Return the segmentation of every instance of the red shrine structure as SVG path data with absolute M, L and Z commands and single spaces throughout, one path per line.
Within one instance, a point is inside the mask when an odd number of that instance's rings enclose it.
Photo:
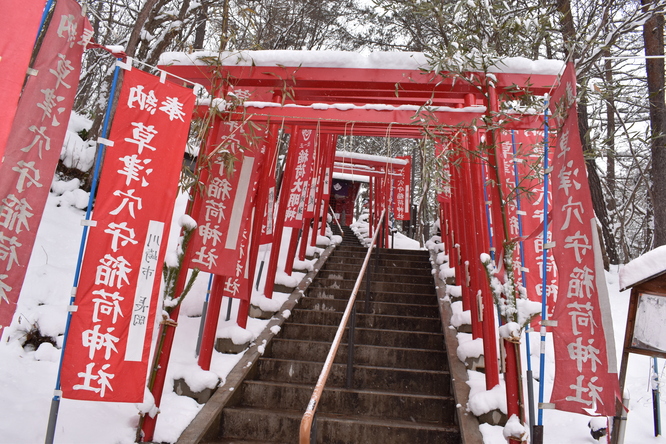
M 270 299 L 273 290 L 283 229 L 293 227 L 286 273 L 297 254 L 303 256 L 307 242 L 315 245 L 317 232 L 323 232 L 331 200 L 332 173 L 360 174 L 369 178 L 370 227 L 389 220 L 377 220 L 385 208 L 408 219 L 409 195 L 403 188 L 401 201 L 395 189 L 410 167 L 408 159 L 381 159 L 335 151 L 338 135 L 432 139 L 446 169 L 447 183 L 439 198 L 442 239 L 462 290 L 463 308 L 471 310 L 473 337 L 484 339 L 487 389 L 499 384 L 496 328 L 493 322 L 480 322 L 497 317 L 485 270 L 479 259 L 481 253 L 500 252 L 508 231 L 501 225 L 503 203 L 496 155 L 510 130 L 542 131 L 543 115 L 535 112 L 505 112 L 526 97 L 547 95 L 555 84 L 562 65 L 559 61 L 533 62 L 522 59 L 509 59 L 489 72 L 434 73 L 422 53 L 373 53 L 368 55 L 322 51 L 245 51 L 224 53 L 199 52 L 163 54 L 159 67 L 171 74 L 203 86 L 214 98 L 201 100 L 195 112 L 208 125 L 200 156 L 212 163 L 215 155 L 234 160 L 234 173 L 202 173 L 201 181 L 210 184 L 217 179 L 222 195 L 245 185 L 248 205 L 237 213 L 236 239 L 226 238 L 226 244 L 241 242 L 249 255 L 249 283 L 253 282 L 259 244 L 272 243 L 264 293 Z M 520 412 L 516 348 L 507 346 L 506 371 L 514 374 L 506 379 L 510 414 Z M 279 134 L 291 134 L 280 191 L 276 192 L 275 174 Z M 210 271 L 219 276 L 213 265 L 222 250 L 207 251 L 204 245 L 196 245 L 190 257 L 190 266 L 211 265 Z M 243 327 L 252 288 L 247 285 L 237 287 L 234 296 L 242 300 L 238 323 Z M 337 213 L 343 214 L 342 224 L 350 224 L 352 215 L 338 203 Z M 222 276 L 231 276 L 232 271 L 222 271 L 214 286 L 219 290 L 226 286 Z M 192 214 L 200 214 L 208 203 L 195 201 Z M 302 234 L 301 251 L 297 252 L 299 230 Z M 379 246 L 388 246 L 387 238 Z

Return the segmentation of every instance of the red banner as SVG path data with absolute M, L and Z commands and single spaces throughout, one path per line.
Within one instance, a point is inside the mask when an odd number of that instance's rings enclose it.
M 39 224 L 61 150 L 79 79 L 82 52 L 91 36 L 91 28 L 86 18 L 81 15 L 81 6 L 74 0 L 62 0 L 57 3 L 40 51 L 33 66 L 38 75 L 29 77 L 21 98 L 7 143 L 4 159 L 0 171 L 0 333 L 12 320 Z
M 555 350 L 556 371 L 551 401 L 557 409 L 591 415 L 615 415 L 615 398 L 619 393 L 612 325 L 604 274 L 597 234 L 597 227 L 586 175 L 586 168 L 579 134 L 575 101 L 576 81 L 574 67 L 570 62 L 561 80 L 561 84 L 553 94 L 551 105 L 559 135 L 554 153 L 552 179 L 553 201 L 552 220 L 554 245 L 552 251 L 558 267 L 560 295 L 555 303 L 553 319 L 558 323 L 552 330 Z
M 34 45 L 45 1 L 4 0 L 3 5 L 3 12 L 0 16 L 0 77 L 2 81 L 0 85 L 0 141 L 0 163 L 4 154 L 6 143 L 9 135 Z
M 410 220 L 410 195 L 411 173 L 411 156 L 399 156 L 396 158 L 402 159 L 407 161 L 407 165 L 404 166 L 401 171 L 401 177 L 396 180 L 394 194 L 394 218 L 397 220 Z
M 204 170 L 202 178 L 206 186 L 203 196 L 196 195 L 193 216 L 198 223 L 197 230 L 188 249 L 188 259 L 190 268 L 195 268 L 221 276 L 234 276 L 240 250 L 241 236 L 249 223 L 252 208 L 251 201 L 256 192 L 260 171 L 266 149 L 265 131 L 253 125 L 224 121 L 220 139 L 209 145 L 212 150 L 209 156 L 212 163 L 210 170 Z M 230 156 L 221 156 L 225 152 Z
M 285 214 L 285 227 L 301 228 L 307 202 L 312 174 L 314 146 L 315 148 L 316 135 L 314 129 L 300 129 L 294 134 L 292 134 L 293 142 L 290 142 L 290 146 L 289 150 L 294 150 L 295 162 L 295 169 L 293 177 L 293 182 L 289 184 L 285 183 L 282 185 L 284 190 L 289 193 L 289 197 Z
M 95 226 L 90 230 L 76 298 L 77 309 L 72 315 L 67 345 L 64 352 L 61 382 L 64 397 L 72 399 L 123 402 L 142 402 L 144 394 L 156 309 L 158 302 L 168 226 L 171 220 L 194 101 L 192 90 L 167 82 L 161 83 L 159 78 L 135 69 L 126 71 L 110 138 L 114 144 L 107 149 L 94 211 Z
M 514 257 L 514 273 L 524 287 L 530 300 L 541 302 L 542 293 L 543 245 L 544 197 L 544 184 L 541 171 L 543 165 L 544 141 L 544 134 L 542 130 L 521 130 L 502 134 L 502 156 L 500 156 L 500 179 L 505 194 L 508 198 L 506 209 L 508 213 L 509 233 L 512 239 L 523 239 Z M 547 255 L 547 297 L 550 302 L 557 298 L 558 282 L 557 268 L 553 255 Z M 549 214 L 552 209 L 552 187 L 548 193 Z M 548 226 L 548 242 L 552 242 L 552 226 Z M 549 305 L 549 319 L 552 315 L 552 305 Z M 521 253 L 524 259 L 524 268 L 521 262 Z M 552 149 L 549 156 L 552 162 L 553 155 Z M 525 282 L 521 281 L 524 272 Z M 540 315 L 534 325 L 540 320 Z

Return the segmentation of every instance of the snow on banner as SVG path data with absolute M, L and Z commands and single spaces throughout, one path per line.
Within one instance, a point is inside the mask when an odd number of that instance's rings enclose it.
M 195 268 L 221 276 L 235 276 L 243 231 L 250 220 L 252 207 L 251 202 L 256 192 L 261 167 L 266 151 L 265 130 L 249 123 L 230 121 L 223 124 L 220 138 L 209 144 L 210 151 L 208 157 L 212 168 L 202 170 L 200 180 L 207 185 L 202 194 L 196 194 L 192 215 L 198 224 L 187 252 L 187 258 L 190 268 Z
M 0 84 L 0 103 L 4 106 L 0 106 L 0 159 L 2 159 L 9 134 L 19 100 L 36 37 L 45 1 L 4 0 L 3 5 L 3 14 L 0 14 L 0 76 L 2 80 Z
M 17 109 L 0 171 L 0 333 L 12 320 L 37 232 L 65 135 L 79 80 L 82 54 L 92 35 L 92 29 L 87 19 L 81 15 L 81 6 L 75 0 L 64 0 L 57 3 L 42 45 L 33 66 L 38 75 L 29 77 Z
M 113 143 L 107 149 L 94 211 L 95 226 L 90 229 L 76 300 L 77 310 L 73 313 L 67 342 L 64 353 L 61 381 L 64 398 L 116 402 L 143 402 L 150 349 L 162 274 L 161 270 L 166 247 L 166 229 L 171 218 L 195 98 L 191 90 L 169 82 L 161 83 L 159 78 L 138 70 L 126 71 L 110 139 Z
M 552 176 L 553 203 L 552 218 L 554 247 L 551 251 L 557 264 L 559 279 L 559 296 L 555 302 L 553 318 L 558 325 L 552 329 L 556 364 L 554 384 L 551 400 L 556 409 L 591 415 L 613 416 L 615 412 L 615 397 L 619 395 L 619 389 L 609 304 L 593 206 L 587 184 L 585 164 L 579 136 L 576 108 L 576 86 L 575 71 L 571 62 L 563 74 L 560 85 L 554 92 L 551 105 L 558 135 L 553 155 L 553 169 Z

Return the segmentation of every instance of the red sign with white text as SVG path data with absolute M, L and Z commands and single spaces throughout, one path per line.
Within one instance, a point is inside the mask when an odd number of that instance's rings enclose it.
M 597 227 L 586 175 L 586 168 L 579 134 L 575 100 L 576 90 L 575 70 L 570 62 L 561 80 L 561 84 L 554 92 L 551 105 L 559 135 L 554 153 L 552 180 L 553 200 L 552 220 L 554 245 L 552 251 L 558 268 L 560 294 L 554 308 L 553 320 L 557 320 L 557 326 L 552 327 L 556 367 L 551 402 L 555 404 L 556 409 L 591 415 L 611 416 L 615 414 L 615 399 L 620 393 L 615 358 L 615 352 L 610 311 L 603 267 L 597 235 Z
M 404 166 L 401 171 L 401 176 L 395 180 L 394 199 L 394 218 L 397 220 L 410 220 L 410 194 L 411 172 L 411 156 L 398 156 L 397 159 L 402 159 L 407 161 L 407 165 Z
M 74 0 L 62 0 L 57 3 L 40 51 L 33 66 L 38 75 L 29 77 L 21 98 L 7 143 L 3 161 L 0 170 L 0 331 L 11 323 L 40 221 L 60 154 L 79 80 L 82 53 L 92 35 L 92 30 L 86 18 L 81 15 L 81 6 Z
M 61 378 L 63 397 L 71 399 L 122 402 L 143 402 L 150 351 L 168 233 L 195 98 L 191 90 L 169 82 L 161 83 L 158 77 L 134 69 L 126 72 L 110 137 L 114 145 L 107 147 L 94 213 L 95 226 L 90 229 L 76 297 L 77 309 L 72 315 L 68 339 L 64 352 Z
M 4 153 L 6 144 L 11 128 L 37 34 L 40 21 L 46 0 L 26 2 L 22 0 L 4 0 L 3 5 L 3 12 L 0 16 L 0 79 L 0 103 L 4 106 L 0 106 L 0 164 Z
M 292 153 L 295 157 L 295 170 L 293 174 L 293 182 L 282 186 L 289 196 L 285 213 L 285 220 L 284 227 L 301 228 L 305 211 L 307 206 L 307 200 L 311 183 L 313 164 L 313 156 L 316 138 L 315 130 L 309 129 L 303 129 L 299 128 L 297 132 L 292 135 L 293 140 L 290 144 L 288 156 L 292 156 L 291 150 L 296 150 Z
M 251 202 L 256 193 L 259 175 L 266 150 L 265 130 L 252 125 L 232 121 L 217 124 L 225 125 L 220 129 L 221 138 L 210 145 L 212 150 L 209 155 L 211 168 L 202 172 L 202 180 L 207 185 L 202 195 L 196 195 L 193 216 L 198 224 L 187 253 L 190 268 L 195 268 L 221 276 L 235 276 L 243 233 L 250 221 L 252 207 Z M 220 156 L 225 152 L 230 156 Z
M 544 146 L 544 134 L 542 130 L 520 130 L 502 134 L 502 154 L 500 158 L 500 179 L 505 194 L 508 198 L 507 210 L 510 237 L 521 241 L 514 257 L 514 273 L 524 287 L 530 300 L 540 302 L 542 297 L 544 194 L 544 185 L 542 174 Z M 557 298 L 558 282 L 557 268 L 553 255 L 549 254 L 546 261 L 547 277 L 546 293 L 548 301 L 554 302 Z M 549 214 L 552 209 L 552 187 L 547 195 Z M 548 242 L 552 241 L 552 226 L 548 228 Z M 552 163 L 553 153 L 550 149 L 549 157 Z M 552 313 L 552 305 L 549 305 L 549 318 Z M 523 256 L 524 268 L 521 262 L 521 252 Z M 540 316 L 534 319 L 535 326 Z M 525 282 L 521 281 L 524 273 Z

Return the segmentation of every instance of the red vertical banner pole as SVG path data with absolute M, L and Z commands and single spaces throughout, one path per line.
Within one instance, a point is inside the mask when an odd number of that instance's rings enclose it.
M 221 276 L 215 275 L 213 279 L 206 316 L 201 342 L 201 346 L 198 361 L 199 366 L 204 370 L 210 370 L 210 366 L 214 345 L 216 338 L 216 334 L 223 296 L 223 292 L 225 277 Z
M 321 156 L 321 181 L 318 186 L 315 211 L 316 211 L 313 221 L 313 234 L 310 241 L 310 246 L 316 246 L 317 240 L 317 232 L 323 236 L 326 232 L 326 219 L 328 212 L 328 199 L 330 192 L 330 186 L 332 171 L 331 161 L 334 157 L 335 146 L 334 143 L 336 135 L 326 134 L 322 137 Z
M 266 150 L 267 148 L 266 158 L 260 178 L 257 194 L 253 224 L 252 229 L 249 262 L 249 280 L 250 284 L 249 293 L 250 291 L 249 300 L 251 300 L 252 291 L 261 242 L 262 226 L 264 222 L 263 216 L 266 211 L 267 213 L 266 223 L 273 223 L 272 215 L 268 208 L 269 195 L 271 188 L 275 186 L 275 172 L 277 161 L 279 131 L 280 127 L 276 124 L 270 124 L 268 128 Z M 241 310 L 247 311 L 250 305 L 241 301 L 241 306 L 239 309 L 239 317 Z
M 457 159 L 453 160 L 459 165 L 452 169 L 451 175 L 452 185 L 452 200 L 459 203 L 457 210 L 454 215 L 454 219 L 452 235 L 451 256 L 449 256 L 455 270 L 456 282 L 461 288 L 461 294 L 463 310 L 471 310 L 469 296 L 466 286 L 466 277 L 464 267 L 461 241 L 464 237 L 464 225 L 461 221 L 465 219 L 466 211 L 466 206 L 463 192 L 464 182 L 462 174 L 462 163 L 458 164 Z M 460 153 L 456 157 L 460 158 Z
M 500 189 L 499 164 L 498 157 L 501 150 L 500 132 L 494 128 L 488 135 L 490 138 L 488 159 L 490 170 L 495 172 L 495 186 L 490 187 L 491 201 L 495 201 L 490 205 L 493 216 L 493 224 L 497 227 L 493 231 L 493 236 L 498 253 L 496 257 L 500 258 L 504 257 L 504 244 L 508 239 L 508 229 L 502 209 L 502 198 Z M 520 354 L 516 349 L 518 345 L 505 340 L 505 382 L 507 401 L 507 412 L 509 417 L 515 414 L 522 424 L 524 420 L 522 394 Z M 499 102 L 494 86 L 490 85 L 488 91 L 489 109 L 491 113 L 499 113 Z M 520 440 L 510 439 L 510 443 L 520 443 Z
M 149 386 L 152 382 L 151 392 L 153 396 L 155 406 L 160 407 L 162 395 L 166 378 L 166 374 L 176 330 L 175 325 L 171 325 L 168 321 L 163 319 L 161 323 L 157 348 L 155 352 L 157 364 L 151 370 Z M 148 414 L 143 418 L 141 442 L 152 442 L 158 416 L 151 416 Z M 188 269 L 181 269 L 175 287 L 174 294 L 182 294 L 187 279 Z M 173 319 L 177 319 L 179 314 L 180 305 L 179 305 L 171 311 L 170 316 Z
M 477 294 L 474 290 L 477 283 L 474 278 L 474 270 L 475 264 L 479 261 L 477 256 L 475 260 L 476 250 L 476 237 L 473 187 L 471 179 L 471 163 L 468 154 L 461 164 L 461 168 L 460 175 L 462 179 L 460 190 L 463 213 L 463 217 L 461 221 L 461 236 L 459 241 L 462 259 L 462 267 L 461 280 L 462 292 L 467 298 L 471 314 L 472 334 L 474 339 L 482 338 L 482 329 L 479 317 L 479 307 Z M 468 150 L 474 150 L 475 146 L 468 137 L 466 140 Z
M 287 275 L 291 275 L 292 273 L 297 248 L 299 239 L 300 230 L 296 228 L 292 228 L 285 265 L 285 271 Z
M 270 299 L 272 296 L 277 270 L 282 236 L 284 229 L 285 215 L 289 197 L 290 185 L 293 180 L 296 163 L 295 147 L 290 141 L 290 145 L 283 175 L 282 184 L 279 194 L 279 201 L 277 214 L 275 219 L 273 240 L 272 244 L 270 257 L 266 275 L 266 283 L 264 289 L 264 296 Z M 298 126 L 292 127 L 292 140 L 294 140 L 299 130 Z
M 481 159 L 477 158 L 470 163 L 472 192 L 472 198 L 474 213 L 475 246 L 473 257 L 474 288 L 480 296 L 479 311 L 481 318 L 482 334 L 484 345 L 484 352 L 486 387 L 489 390 L 499 384 L 499 373 L 494 303 L 493 297 L 488 286 L 486 274 L 480 258 L 482 253 L 486 253 L 490 246 L 488 232 L 485 225 L 485 209 L 483 187 L 483 179 L 481 173 Z M 478 135 L 472 134 L 473 145 L 478 146 Z

